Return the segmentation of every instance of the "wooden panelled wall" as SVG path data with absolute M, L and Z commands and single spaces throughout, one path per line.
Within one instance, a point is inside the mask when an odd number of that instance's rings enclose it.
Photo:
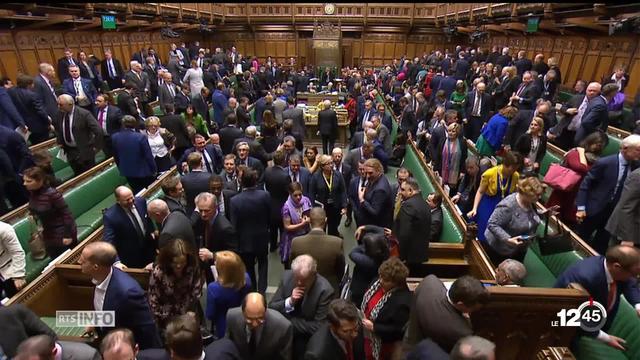
M 84 32 L 17 31 L 0 33 L 0 73 L 4 76 L 8 76 L 15 81 L 17 73 L 26 73 L 35 76 L 38 72 L 38 63 L 47 62 L 55 66 L 59 58 L 63 57 L 64 47 L 70 47 L 76 55 L 81 48 L 89 54 L 94 54 L 101 60 L 104 56 L 104 50 L 108 48 L 112 49 L 114 56 L 121 61 L 123 67 L 128 68 L 128 63 L 131 58 L 131 54 L 144 47 L 153 47 L 160 56 L 163 61 L 167 60 L 171 42 L 176 42 L 181 39 L 170 39 L 166 40 L 161 38 L 159 32 Z

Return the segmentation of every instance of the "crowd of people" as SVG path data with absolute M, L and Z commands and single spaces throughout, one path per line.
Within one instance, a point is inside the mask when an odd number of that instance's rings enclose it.
M 343 68 L 338 75 L 308 67 L 244 58 L 236 49 L 208 51 L 195 42 L 188 47 L 172 45 L 166 66 L 151 47 L 134 54 L 127 73 L 108 49 L 102 61 L 80 50 L 77 59 L 69 48 L 56 66 L 40 63 L 38 76 L 19 75 L 16 87 L 6 78 L 0 91 L 0 161 L 3 168 L 1 211 L 27 203 L 32 216 L 42 227 L 47 253 L 52 259 L 78 243 L 76 226 L 45 153 L 31 154 L 26 142 L 36 144 L 54 135 L 76 176 L 91 168 L 100 149 L 113 158 L 128 184 L 114 189 L 116 203 L 103 212 L 104 239 L 84 246 L 79 262 L 83 273 L 94 279 L 94 310 L 115 310 L 118 330 L 94 329 L 103 342 L 100 351 L 105 359 L 139 358 L 294 359 L 443 359 L 493 358 L 494 344 L 475 336 L 467 317 L 490 301 L 486 286 L 522 285 L 526 275 L 523 259 L 545 217 L 556 213 L 603 256 L 584 260 L 559 277 L 558 288 L 573 280 L 588 288 L 602 285 L 584 274 L 592 270 L 609 283 L 618 283 L 634 306 L 640 301 L 632 276 L 640 273 L 638 198 L 640 134 L 623 139 L 619 153 L 600 157 L 607 142 L 606 129 L 614 120 L 628 77 L 621 66 L 605 83 L 576 81 L 575 94 L 565 105 L 557 102 L 561 76 L 557 58 L 538 55 L 531 62 L 522 50 L 512 57 L 510 48 L 438 50 L 412 60 L 404 57 L 378 70 Z M 412 295 L 406 277 L 420 273 L 429 257 L 429 243 L 440 241 L 443 223 L 442 197 L 449 197 L 466 219 L 478 223 L 478 239 L 496 268 L 497 283 L 486 284 L 468 275 L 446 284 L 433 275 L 425 276 Z M 24 287 L 24 253 L 11 226 L 0 222 L 1 260 L 7 254 L 13 261 L 0 263 L 1 284 L 8 297 Z M 564 187 L 555 184 L 544 211 L 535 208 L 547 185 L 539 176 L 548 142 L 568 150 L 561 165 L 577 175 Z M 8 356 L 49 358 L 68 348 L 44 329 L 36 337 L 0 344 Z M 307 135 L 303 109 L 297 106 L 297 94 L 314 89 L 340 95 L 341 105 L 325 100 L 317 117 L 323 153 Z M 402 163 L 410 140 L 436 173 L 445 193 L 423 194 L 420 183 Z M 335 105 L 347 108 L 350 134 L 347 148 L 335 147 L 338 127 Z M 139 193 L 175 165 L 179 174 L 162 178 L 162 197 L 148 201 Z M 151 271 L 147 294 L 124 270 L 143 267 Z M 269 268 L 284 267 L 277 291 L 268 302 L 266 295 Z M 595 295 L 615 313 L 621 291 Z M 344 221 L 344 230 L 354 229 L 357 246 L 347 250 L 338 226 Z M 619 348 L 620 339 L 603 332 L 597 338 Z M 269 253 L 277 251 L 282 264 L 269 264 Z M 389 166 L 397 167 L 395 184 L 386 175 Z M 161 115 L 156 115 L 149 105 L 157 100 Z M 114 105 L 110 90 L 122 88 Z M 345 255 L 356 265 L 349 272 Z

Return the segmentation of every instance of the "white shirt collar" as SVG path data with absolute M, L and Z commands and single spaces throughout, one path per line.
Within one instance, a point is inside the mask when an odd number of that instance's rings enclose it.
M 96 286 L 97 289 L 104 291 L 106 291 L 109 285 L 113 272 L 113 267 L 111 267 L 108 275 L 99 285 L 95 279 L 92 279 L 92 281 Z

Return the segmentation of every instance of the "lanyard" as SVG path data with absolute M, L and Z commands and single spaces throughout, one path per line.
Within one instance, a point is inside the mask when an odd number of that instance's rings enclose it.
M 332 189 L 333 177 L 333 172 L 332 170 L 329 181 L 328 182 L 324 174 L 324 172 L 322 175 L 326 185 L 330 193 Z
M 511 184 L 511 177 L 507 180 L 505 185 L 503 185 L 503 180 L 500 172 L 499 171 L 497 175 L 498 179 L 498 188 L 499 186 L 501 192 L 502 198 L 503 199 L 508 195 L 510 186 Z

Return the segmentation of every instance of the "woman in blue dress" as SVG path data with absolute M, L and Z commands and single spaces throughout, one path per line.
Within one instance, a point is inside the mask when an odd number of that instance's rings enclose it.
M 507 106 L 501 110 L 491 118 L 483 128 L 481 134 L 476 142 L 476 147 L 479 154 L 485 156 L 494 156 L 497 151 L 501 150 L 505 134 L 510 120 L 514 118 L 518 111 L 517 107 Z
M 518 171 L 521 167 L 523 162 L 522 157 L 519 153 L 513 152 L 506 152 L 503 158 L 503 163 L 486 170 L 482 175 L 479 188 L 476 193 L 472 210 L 467 215 L 469 219 L 475 218 L 478 229 L 477 237 L 483 244 L 486 240 L 484 234 L 490 217 L 499 202 L 507 196 L 516 191 L 519 175 Z

